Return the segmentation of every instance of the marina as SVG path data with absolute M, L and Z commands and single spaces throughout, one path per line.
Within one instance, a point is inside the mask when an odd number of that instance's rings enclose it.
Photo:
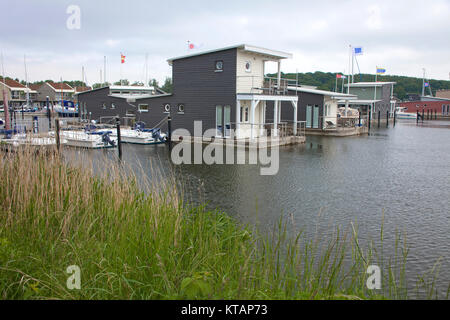
M 450 5 L 445 2 L 420 4 L 406 1 L 365 3 L 237 2 L 197 4 L 179 2 L 175 5 L 144 1 L 96 3 L 82 0 L 75 4 L 25 0 L 27 5 L 5 5 L 0 48 L 0 300 L 186 300 L 163 305 L 163 312 L 168 319 L 196 316 L 288 319 L 279 313 L 292 307 L 291 315 L 309 304 L 292 304 L 303 300 L 379 300 L 450 299 L 450 66 L 444 40 L 448 38 Z M 319 308 L 313 303 L 314 312 L 329 310 L 336 316 L 336 308 Z M 361 315 L 357 310 L 344 314 Z

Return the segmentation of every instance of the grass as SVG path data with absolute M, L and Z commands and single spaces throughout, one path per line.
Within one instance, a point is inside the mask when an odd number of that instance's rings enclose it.
M 0 281 L 0 298 L 5 299 L 405 299 L 411 297 L 406 285 L 405 274 L 407 246 L 397 235 L 395 249 L 390 258 L 372 244 L 365 248 L 359 244 L 357 226 L 352 226 L 346 233 L 336 229 L 335 235 L 326 241 L 309 240 L 300 233 L 294 239 L 288 235 L 286 222 L 275 225 L 273 237 L 260 236 L 257 231 L 240 225 L 224 213 L 185 205 L 175 177 L 158 179 L 158 186 L 110 161 L 103 172 L 94 174 L 91 165 L 70 166 L 56 154 L 38 156 L 24 149 L 14 154 L 0 155 Z M 366 269 L 371 264 L 381 265 L 383 290 L 368 290 Z M 81 290 L 69 290 L 65 284 L 69 275 L 65 270 L 72 265 L 80 266 L 81 273 Z M 429 275 L 420 277 L 417 288 L 425 288 L 428 298 L 437 298 L 435 271 Z M 382 228 L 380 239 L 384 237 Z

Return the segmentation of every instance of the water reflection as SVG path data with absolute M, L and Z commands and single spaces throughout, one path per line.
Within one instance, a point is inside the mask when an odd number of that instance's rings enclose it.
M 150 173 L 150 168 L 156 166 L 165 174 L 174 174 L 185 186 L 186 198 L 195 203 L 202 203 L 206 201 L 209 208 L 220 208 L 246 224 L 256 224 L 263 230 L 270 230 L 283 216 L 292 220 L 290 231 L 293 235 L 300 230 L 311 236 L 318 232 L 323 238 L 330 237 L 336 226 L 347 228 L 351 222 L 357 222 L 362 240 L 379 239 L 383 211 L 385 216 L 386 252 L 392 250 L 392 240 L 396 230 L 406 232 L 410 248 L 410 268 L 407 272 L 414 275 L 428 271 L 439 257 L 443 258 L 441 277 L 442 290 L 446 290 L 450 279 L 449 247 L 450 237 L 450 130 L 441 130 L 449 125 L 435 120 L 432 125 L 425 126 L 399 122 L 395 128 L 374 128 L 370 135 L 341 138 L 309 136 L 305 144 L 280 148 L 280 170 L 276 176 L 261 176 L 259 165 L 185 165 L 175 166 L 171 164 L 166 146 L 143 146 L 123 145 L 124 162 L 136 167 L 141 166 L 146 173 Z M 99 155 L 111 157 L 117 156 L 115 151 L 86 151 L 91 159 L 102 159 Z M 70 158 L 76 158 L 76 151 L 69 150 Z

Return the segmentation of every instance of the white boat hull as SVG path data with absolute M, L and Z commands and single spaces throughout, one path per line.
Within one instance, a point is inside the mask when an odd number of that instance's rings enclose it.
M 397 113 L 396 116 L 397 119 L 411 119 L 416 120 L 417 118 L 417 114 L 411 113 Z
M 121 130 L 121 142 L 123 143 L 140 144 L 144 145 L 155 144 L 159 144 L 164 143 L 159 140 L 155 139 L 154 140 L 152 133 L 126 129 L 122 129 L 124 130 Z M 113 137 L 117 139 L 117 133 L 115 130 L 111 135 L 111 137 Z
M 51 137 L 37 137 L 29 136 L 22 134 L 18 134 L 20 135 L 15 135 L 10 139 L 2 139 L 2 143 L 3 142 L 7 144 L 15 146 L 13 147 L 24 146 L 32 146 L 37 147 L 41 146 L 43 147 L 48 146 L 52 146 L 56 145 L 56 139 Z M 60 143 L 64 145 L 67 141 L 65 139 L 61 139 Z
M 68 146 L 83 148 L 95 149 L 106 148 L 110 148 L 115 147 L 110 144 L 103 141 L 101 135 L 88 134 L 83 131 L 61 131 L 61 136 L 66 142 L 65 144 Z M 113 141 L 115 146 L 117 144 L 117 138 L 110 136 L 111 141 Z

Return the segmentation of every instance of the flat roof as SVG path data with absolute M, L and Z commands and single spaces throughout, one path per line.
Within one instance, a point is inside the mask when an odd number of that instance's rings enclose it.
M 372 87 L 376 86 L 378 87 L 384 85 L 392 84 L 396 84 L 396 82 L 357 82 L 355 83 L 345 84 L 346 87 L 350 86 L 351 87 Z
M 330 96 L 338 98 L 342 98 L 357 99 L 357 96 L 352 94 L 348 94 L 323 90 L 315 89 L 304 87 L 299 86 L 299 87 L 292 86 L 288 86 L 288 90 L 303 92 L 308 93 Z
M 174 60 L 177 60 L 196 56 L 209 54 L 211 53 L 229 50 L 232 49 L 242 49 L 243 51 L 255 53 L 268 56 L 274 58 L 279 59 L 283 59 L 292 58 L 292 54 L 280 51 L 273 50 L 246 44 L 241 44 L 237 45 L 231 46 L 206 51 L 198 52 L 173 58 L 167 60 L 170 66 Z
M 357 105 L 359 104 L 363 105 L 367 105 L 378 102 L 380 102 L 383 100 L 362 100 L 356 99 L 358 100 L 349 100 L 348 103 L 353 105 Z M 344 100 L 339 100 L 338 103 L 340 104 L 344 104 L 347 102 Z
M 116 85 L 112 85 L 108 87 L 110 87 L 110 90 L 126 90 L 147 91 L 151 91 L 156 89 L 152 86 L 124 86 Z

